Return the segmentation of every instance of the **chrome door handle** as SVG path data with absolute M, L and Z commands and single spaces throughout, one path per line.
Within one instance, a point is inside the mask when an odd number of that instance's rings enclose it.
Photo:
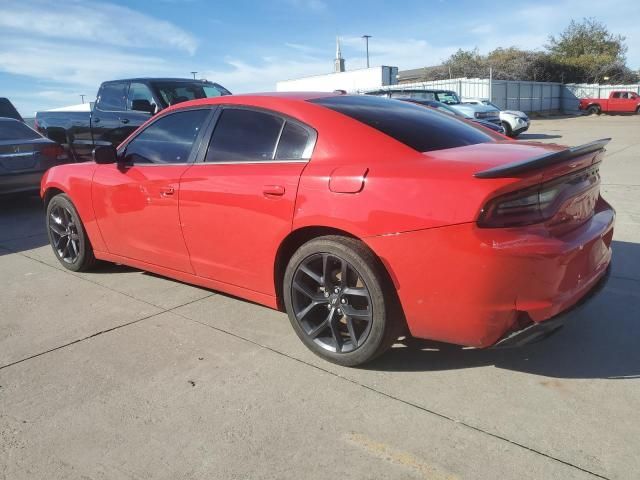
M 175 193 L 175 189 L 172 187 L 164 187 L 166 188 L 161 188 L 160 193 L 163 196 L 170 196 L 174 194 Z

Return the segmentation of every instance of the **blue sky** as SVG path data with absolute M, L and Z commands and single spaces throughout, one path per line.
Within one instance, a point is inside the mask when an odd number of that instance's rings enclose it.
M 198 70 L 198 76 L 219 82 L 234 92 L 274 90 L 276 81 L 332 71 L 336 35 L 341 37 L 347 69 L 361 68 L 365 61 L 362 34 L 370 34 L 371 65 L 393 65 L 405 69 L 437 64 L 459 48 L 478 48 L 484 53 L 498 47 L 516 46 L 532 49 L 542 48 L 549 34 L 558 32 L 573 18 L 592 16 L 604 21 L 612 32 L 627 36 L 629 66 L 640 68 L 640 2 L 628 0 L 603 0 L 473 1 L 377 1 L 289 0 L 251 1 L 164 0 L 58 1 L 54 4 L 40 0 L 0 0 L 0 96 L 9 96 L 23 115 L 30 116 L 36 110 L 79 103 L 81 93 L 93 100 L 100 81 L 133 76 L 190 76 L 189 71 Z

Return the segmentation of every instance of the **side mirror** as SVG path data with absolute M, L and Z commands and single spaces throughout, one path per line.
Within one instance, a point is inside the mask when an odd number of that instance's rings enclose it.
M 94 148 L 92 155 L 94 161 L 98 164 L 112 164 L 117 162 L 117 153 L 116 148 L 112 145 L 102 145 Z
M 132 101 L 131 109 L 135 111 L 139 111 L 151 114 L 153 115 L 155 111 L 155 107 L 146 99 L 137 99 Z

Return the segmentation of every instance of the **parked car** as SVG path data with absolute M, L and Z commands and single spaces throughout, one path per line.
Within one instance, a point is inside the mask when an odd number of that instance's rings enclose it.
M 445 104 L 440 102 L 429 100 L 422 100 L 407 98 L 408 99 L 398 98 L 399 100 L 403 100 L 429 107 L 439 111 L 445 113 L 467 120 L 483 127 L 504 135 L 506 130 L 501 126 L 494 123 L 483 120 L 481 120 L 462 114 Z
M 484 105 L 490 107 L 499 112 L 499 117 L 507 136 L 515 138 L 520 134 L 528 130 L 530 126 L 530 119 L 524 112 L 512 110 L 502 110 L 496 105 L 487 99 L 473 98 L 468 99 L 463 99 L 463 102 L 474 105 Z
M 17 120 L 24 123 L 24 120 L 8 98 L 0 98 L 0 118 L 12 118 Z
M 118 145 L 136 129 L 155 114 L 171 105 L 194 99 L 230 95 L 230 92 L 219 84 L 202 80 L 149 78 L 138 78 L 104 82 L 100 88 L 92 111 L 45 111 L 36 113 L 36 127 L 39 132 L 59 143 L 67 146 L 72 156 L 78 161 L 91 159 L 91 152 L 96 145 Z
M 285 310 L 297 335 L 313 352 L 330 361 L 351 366 L 372 360 L 403 335 L 478 347 L 525 343 L 557 329 L 572 307 L 592 296 L 607 278 L 615 213 L 600 194 L 599 168 L 608 139 L 573 148 L 539 143 L 497 142 L 493 134 L 416 104 L 362 95 L 310 94 L 301 92 L 202 99 L 168 107 L 117 147 L 97 147 L 94 161 L 51 168 L 41 185 L 49 237 L 55 256 L 65 268 L 75 271 L 91 269 L 96 260 L 118 262 Z
M 462 115 L 466 117 L 493 123 L 497 125 L 501 125 L 499 114 L 495 109 L 487 106 L 466 104 L 462 103 L 456 92 L 448 90 L 418 89 L 412 89 L 393 88 L 389 89 L 381 89 L 376 91 L 368 92 L 367 95 L 383 96 L 400 99 L 410 98 L 416 100 L 423 100 L 436 101 L 443 103 Z
M 61 146 L 50 140 L 45 138 L 22 122 L 13 118 L 1 117 L 0 122 L 0 194 L 9 194 L 29 192 L 38 192 L 42 176 L 48 168 L 67 162 L 67 158 Z
M 579 110 L 583 110 L 590 114 L 613 113 L 636 113 L 640 114 L 640 95 L 631 91 L 612 91 L 608 98 L 584 98 L 580 99 Z

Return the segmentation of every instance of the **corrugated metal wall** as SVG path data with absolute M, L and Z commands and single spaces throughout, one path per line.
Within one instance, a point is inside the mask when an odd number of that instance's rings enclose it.
M 418 89 L 437 89 L 454 90 L 461 98 L 489 98 L 490 83 L 492 83 L 492 101 L 502 109 L 529 112 L 539 112 L 562 111 L 570 112 L 577 111 L 579 98 L 590 97 L 607 97 L 612 90 L 626 90 L 637 91 L 640 95 L 640 85 L 592 85 L 572 84 L 564 85 L 560 83 L 524 81 L 510 81 L 482 79 L 459 78 L 455 79 L 399 84 L 387 88 Z

